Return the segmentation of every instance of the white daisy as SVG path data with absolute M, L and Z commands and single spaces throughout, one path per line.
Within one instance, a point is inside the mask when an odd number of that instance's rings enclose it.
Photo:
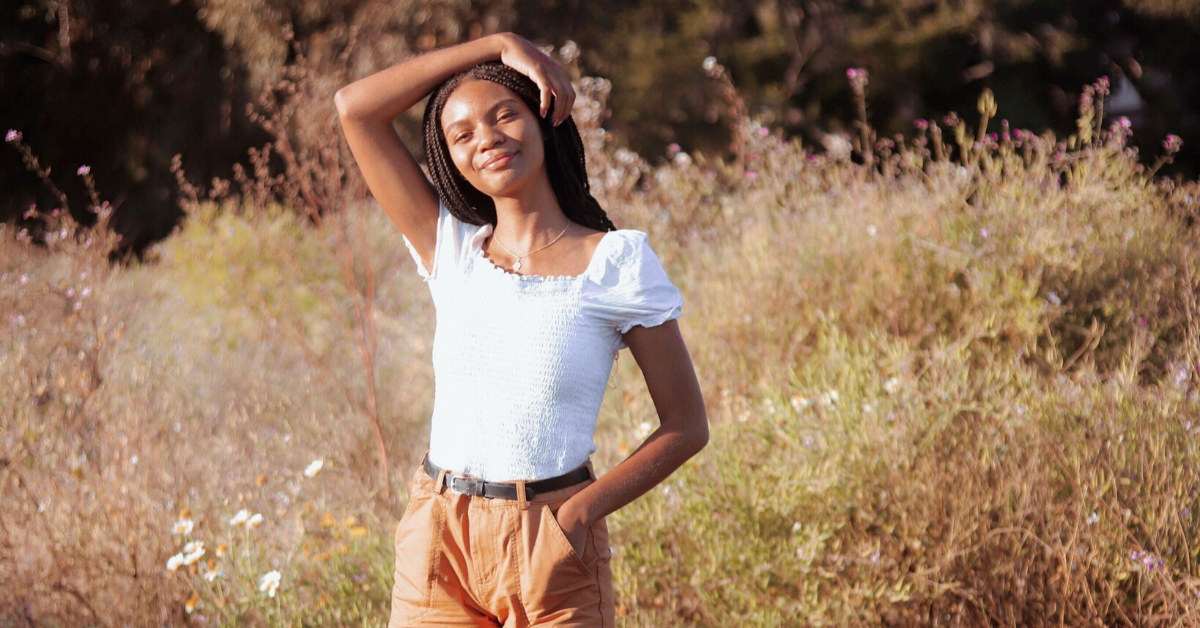
M 189 535 L 194 526 L 193 520 L 185 518 L 174 523 L 172 527 L 172 534 L 179 535 Z
M 281 580 L 281 572 L 274 570 L 264 575 L 260 580 L 259 587 L 260 591 L 267 593 L 269 597 L 274 597 Z
M 261 513 L 257 513 L 247 519 L 246 521 L 246 525 L 251 528 L 256 527 L 263 522 L 264 518 Z
M 243 509 L 237 512 L 230 520 L 229 522 L 231 526 L 239 526 L 247 522 L 250 516 L 249 510 Z
M 181 553 L 173 556 L 167 561 L 167 571 L 174 571 L 184 564 L 184 555 Z

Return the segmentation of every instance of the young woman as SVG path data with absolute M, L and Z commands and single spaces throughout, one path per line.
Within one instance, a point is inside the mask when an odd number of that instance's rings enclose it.
M 570 114 L 575 95 L 565 70 L 522 38 L 502 33 L 423 55 L 342 88 L 335 97 L 344 134 L 373 195 L 397 226 L 434 298 L 437 322 L 433 351 L 435 393 L 430 449 L 413 478 L 409 503 L 396 531 L 396 565 L 390 626 L 614 626 L 614 608 L 605 517 L 660 483 L 708 442 L 707 416 L 693 367 L 676 323 L 683 301 L 640 231 L 616 229 L 589 191 L 582 144 Z M 590 466 L 596 420 L 616 352 L 627 345 L 641 369 L 662 424 L 626 459 L 599 479 Z M 427 95 L 423 138 L 432 185 L 393 128 L 392 121 Z

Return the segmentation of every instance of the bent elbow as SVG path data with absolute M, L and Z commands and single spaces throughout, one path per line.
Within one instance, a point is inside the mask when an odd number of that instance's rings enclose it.
M 693 449 L 693 456 L 705 448 L 710 443 L 710 434 L 709 423 L 705 414 L 698 423 L 693 432 L 691 442 Z
M 334 96 L 334 103 L 340 118 L 345 119 L 352 117 L 352 109 L 353 105 L 352 98 L 349 91 L 349 86 L 339 89 Z

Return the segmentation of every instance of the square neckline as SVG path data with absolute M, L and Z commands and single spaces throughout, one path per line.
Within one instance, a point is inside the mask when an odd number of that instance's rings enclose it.
M 605 232 L 597 244 L 587 265 L 581 273 L 576 275 L 547 275 L 531 274 L 525 275 L 513 272 L 502 268 L 485 255 L 482 249 L 482 243 L 492 232 L 494 227 L 489 223 L 482 226 L 470 239 L 470 244 L 473 256 L 482 260 L 485 264 L 501 274 L 509 277 L 516 281 L 530 281 L 539 283 L 552 282 L 572 281 L 586 278 L 591 272 L 601 254 L 602 248 L 609 235 L 623 230 L 619 229 Z

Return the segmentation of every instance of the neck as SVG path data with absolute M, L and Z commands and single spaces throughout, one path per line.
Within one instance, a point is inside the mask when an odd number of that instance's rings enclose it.
M 558 235 L 568 223 L 547 176 L 543 170 L 541 176 L 511 196 L 493 197 L 496 208 L 497 223 L 492 234 L 506 246 L 520 252 L 531 250 L 543 245 Z

